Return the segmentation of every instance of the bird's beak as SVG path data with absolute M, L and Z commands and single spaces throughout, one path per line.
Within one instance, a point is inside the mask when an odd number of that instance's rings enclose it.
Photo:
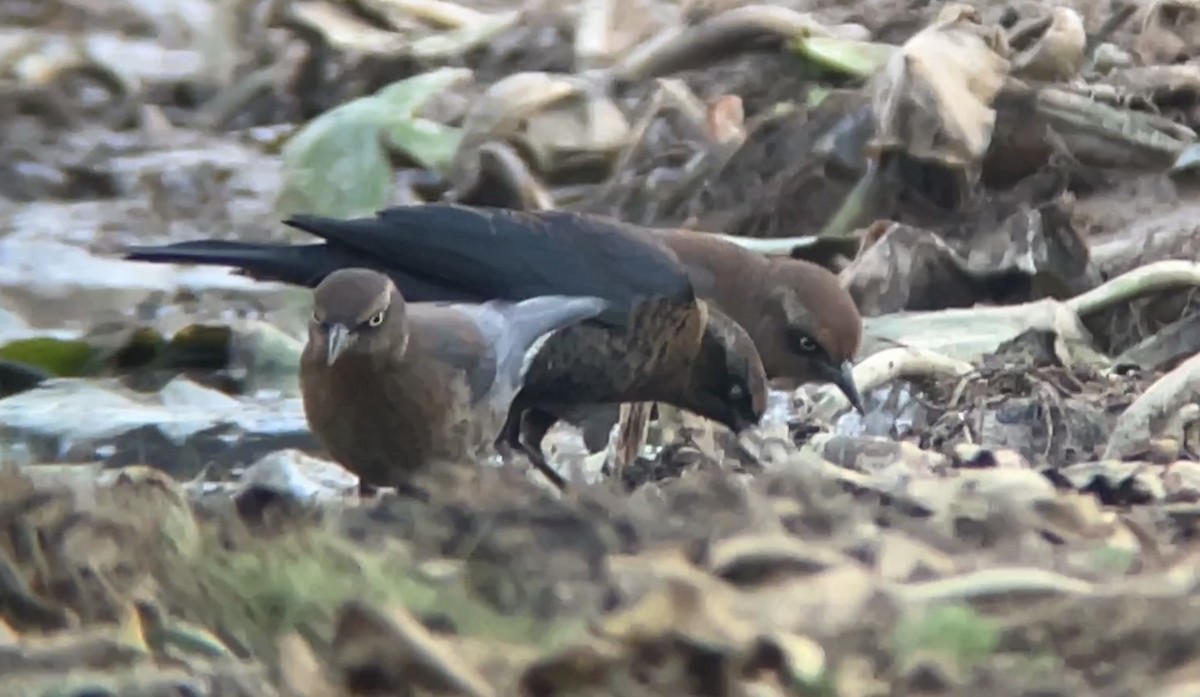
M 851 405 L 857 411 L 861 414 L 865 414 L 862 400 L 854 379 L 853 371 L 854 365 L 851 361 L 847 360 L 842 363 L 839 370 L 832 370 L 831 381 L 845 396 Z
M 354 341 L 354 337 L 349 328 L 342 324 L 332 324 L 329 328 L 327 334 L 327 365 L 332 366 L 338 358 Z

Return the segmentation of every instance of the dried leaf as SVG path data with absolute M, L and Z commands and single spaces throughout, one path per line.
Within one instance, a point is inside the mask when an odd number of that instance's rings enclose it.
M 307 642 L 299 634 L 291 633 L 284 636 L 279 640 L 280 672 L 285 689 L 289 690 L 294 697 L 337 697 L 338 693 L 330 683 Z
M 433 690 L 448 691 L 473 697 L 485 697 L 496 693 L 472 666 L 466 664 L 446 641 L 434 636 L 403 608 L 397 607 L 387 611 L 379 610 L 359 601 L 349 601 L 343 605 L 336 622 L 333 650 L 336 662 L 347 685 L 356 684 L 356 675 L 368 675 L 374 684 L 389 692 L 401 692 L 403 685 L 420 685 Z
M 463 26 L 453 30 L 427 36 L 411 43 L 408 47 L 409 53 L 415 58 L 427 61 L 443 60 L 460 57 L 481 46 L 485 46 L 497 36 L 510 29 L 522 18 L 522 11 L 513 10 L 486 15 L 478 21 Z
M 297 2 L 288 4 L 288 10 L 295 20 L 317 32 L 335 49 L 346 52 L 376 55 L 393 56 L 402 54 L 410 41 L 402 34 L 377 28 L 360 19 L 348 10 L 331 3 L 321 2 Z
M 593 639 L 585 643 L 571 645 L 550 653 L 530 663 L 522 673 L 520 680 L 521 694 L 568 694 L 588 689 L 602 688 L 609 685 L 620 669 L 629 662 L 629 651 L 617 643 L 598 639 Z
M 892 581 L 910 581 L 950 575 L 955 571 L 956 567 L 952 557 L 905 535 L 889 532 L 883 535 L 876 552 L 876 567 L 883 578 Z
M 1067 7 L 1056 7 L 1051 12 L 1051 21 L 1044 34 L 1031 46 L 1017 53 L 1012 60 L 1012 73 L 1019 77 L 1050 82 L 1067 81 L 1077 76 L 1084 62 L 1087 37 L 1082 19 L 1076 11 Z
M 790 682 L 805 685 L 812 685 L 823 677 L 827 668 L 825 651 L 817 642 L 805 636 L 788 633 L 775 633 L 764 638 L 763 641 L 778 651 L 783 660 L 783 667 Z
M 410 25 L 414 21 L 454 29 L 460 28 L 486 21 L 487 15 L 464 5 L 446 0 L 359 0 L 360 4 L 375 11 L 391 20 L 397 29 Z
M 802 577 L 794 577 L 741 592 L 737 597 L 737 616 L 751 625 L 776 631 L 808 633 L 825 636 L 848 630 L 859 623 L 871 601 L 877 597 L 878 585 L 872 574 L 860 564 L 850 561 L 817 573 Z
M 796 575 L 805 576 L 821 572 L 848 562 L 847 558 L 832 549 L 813 544 L 807 544 L 791 536 L 779 535 L 761 535 L 757 536 L 739 536 L 716 543 L 709 551 L 709 568 L 713 574 L 740 587 L 751 587 L 772 582 Z
M 959 5 L 949 5 L 942 9 L 938 21 L 914 35 L 889 60 L 883 72 L 876 75 L 873 87 L 873 101 L 876 135 L 868 149 L 877 154 L 888 151 L 902 151 L 915 158 L 971 172 L 970 182 L 990 143 L 996 115 L 991 102 L 1003 85 L 1010 66 L 1002 42 L 971 20 L 972 12 Z
M 1108 458 L 1127 457 L 1143 449 L 1148 442 L 1158 435 L 1159 429 L 1184 406 L 1193 401 L 1200 387 L 1200 357 L 1192 357 L 1156 381 L 1121 414 L 1109 438 L 1103 457 Z
M 525 146 L 531 154 L 536 170 L 544 174 L 550 174 L 592 163 L 599 165 L 611 164 L 630 136 L 630 126 L 623 113 L 606 95 L 581 95 L 573 99 L 566 99 L 529 116 L 517 135 L 517 142 Z
M 628 608 L 617 612 L 603 619 L 598 628 L 599 635 L 619 642 L 635 645 L 653 643 L 674 637 L 688 640 L 695 645 L 726 653 L 738 653 L 750 645 L 756 634 L 754 627 L 735 608 L 736 597 L 729 587 L 700 573 L 674 574 L 662 578 L 656 587 Z
M 1159 65 L 1181 63 L 1194 54 L 1196 45 L 1200 45 L 1200 7 L 1192 0 L 1154 0 L 1143 4 L 1142 24 L 1133 48 L 1145 65 Z
M 709 103 L 707 114 L 707 124 L 710 137 L 717 143 L 741 143 L 746 137 L 743 102 L 737 95 L 723 95 Z

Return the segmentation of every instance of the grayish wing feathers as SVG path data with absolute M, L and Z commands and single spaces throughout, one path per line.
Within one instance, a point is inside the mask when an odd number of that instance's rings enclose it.
M 495 378 L 491 385 L 480 397 L 494 404 L 497 408 L 506 410 L 520 388 L 534 358 L 546 340 L 557 330 L 597 316 L 609 307 L 609 303 L 602 298 L 547 295 L 516 302 L 496 300 L 476 305 L 453 305 L 458 309 L 471 317 L 492 350 L 495 369 Z

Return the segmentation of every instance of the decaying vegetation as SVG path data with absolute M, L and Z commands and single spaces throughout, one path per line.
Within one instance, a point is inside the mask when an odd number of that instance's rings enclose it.
M 0 693 L 7 695 L 915 695 L 1188 695 L 1200 681 L 1193 539 L 1200 510 L 1196 230 L 1197 7 L 1183 3 L 771 3 L 586 0 L 565 4 L 415 0 L 9 2 L 0 6 L 0 420 L 5 469 L 0 486 Z M 358 502 L 345 475 L 293 450 L 311 447 L 286 392 L 299 348 L 304 295 L 214 273 L 132 267 L 109 256 L 119 245 L 202 237 L 278 240 L 282 213 L 364 214 L 389 203 L 437 200 L 530 209 L 565 208 L 725 234 L 758 252 L 808 258 L 837 270 L 869 321 L 856 375 L 869 409 L 859 418 L 831 388 L 782 395 L 750 453 L 734 455 L 723 435 L 665 411 L 620 482 L 596 482 L 563 499 L 508 471 L 481 468 L 477 482 Z M 592 473 L 609 453 L 584 459 L 562 434 L 558 457 Z

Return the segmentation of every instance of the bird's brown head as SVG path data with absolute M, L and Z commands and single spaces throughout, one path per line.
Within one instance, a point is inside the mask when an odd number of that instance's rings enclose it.
M 860 346 L 862 335 L 862 319 L 853 298 L 841 285 L 836 274 L 822 267 L 800 259 L 771 259 L 767 283 L 770 296 L 762 320 L 769 329 L 757 332 L 759 350 L 770 377 L 797 383 L 812 382 L 829 382 L 837 386 L 856 410 L 862 411 L 861 397 L 853 378 L 853 360 Z
M 706 306 L 707 320 L 699 351 L 690 372 L 685 406 L 699 415 L 723 424 L 736 434 L 759 423 L 767 408 L 767 377 L 754 343 L 744 329 L 731 319 L 711 306 Z
M 367 355 L 381 351 L 388 351 L 401 356 L 407 344 L 405 301 L 387 275 L 363 268 L 349 268 L 338 270 L 328 275 L 314 290 L 313 311 L 309 326 L 309 353 L 320 356 L 326 366 L 333 366 L 338 360 L 350 355 Z

